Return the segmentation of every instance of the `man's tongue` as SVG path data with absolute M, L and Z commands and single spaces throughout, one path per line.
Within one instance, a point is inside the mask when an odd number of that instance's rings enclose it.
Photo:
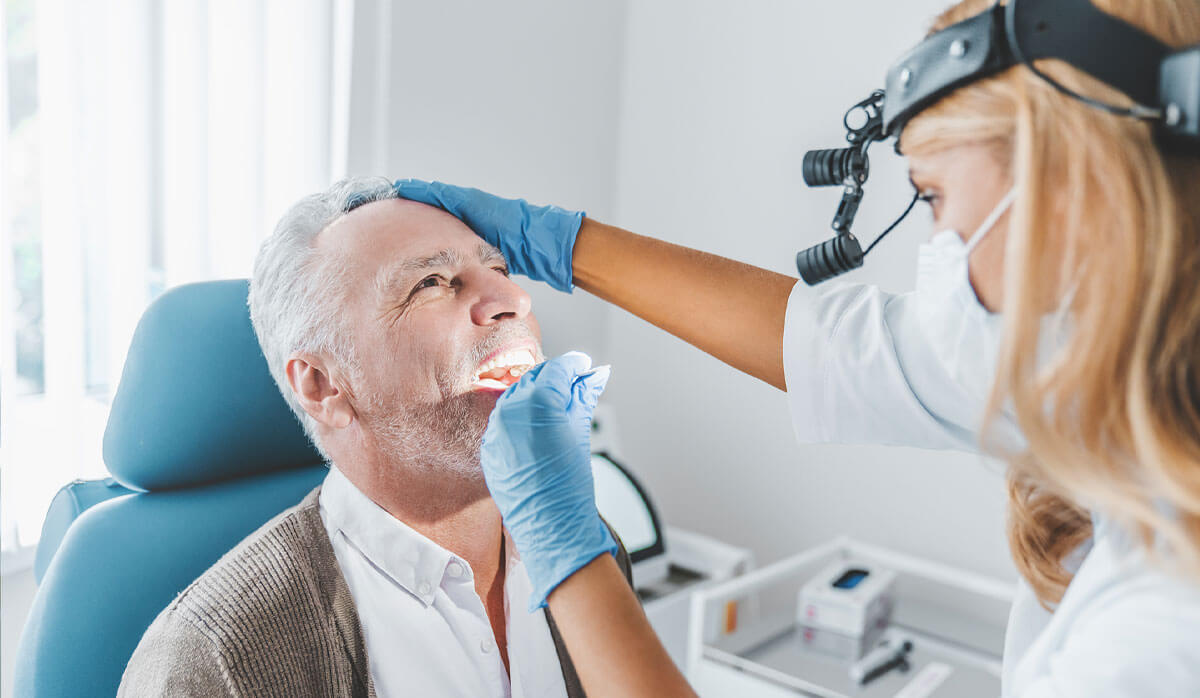
M 492 369 L 481 374 L 478 379 L 474 382 L 473 387 L 477 389 L 494 390 L 498 390 L 503 391 L 509 386 L 518 381 L 523 371 L 519 368 L 506 366 Z

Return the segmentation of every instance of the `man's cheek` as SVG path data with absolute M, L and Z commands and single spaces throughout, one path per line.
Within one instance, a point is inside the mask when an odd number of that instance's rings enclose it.
M 540 348 L 542 341 L 542 337 L 539 324 L 536 317 L 530 312 L 525 321 L 530 332 L 536 340 Z

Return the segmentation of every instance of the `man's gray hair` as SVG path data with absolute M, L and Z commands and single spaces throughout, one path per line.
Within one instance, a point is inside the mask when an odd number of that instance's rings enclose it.
M 307 434 L 328 462 L 329 457 L 318 437 L 316 421 L 304 411 L 290 386 L 286 374 L 286 362 L 297 353 L 302 352 L 330 356 L 354 376 L 359 375 L 360 368 L 354 346 L 342 325 L 340 309 L 344 300 L 344 274 L 346 261 L 321 254 L 315 247 L 317 235 L 339 218 L 358 206 L 375 201 L 398 198 L 392 183 L 383 177 L 357 177 L 341 180 L 324 192 L 306 196 L 290 208 L 279 221 L 272 235 L 263 242 L 255 261 L 248 301 L 252 323 L 272 375 L 280 391 Z

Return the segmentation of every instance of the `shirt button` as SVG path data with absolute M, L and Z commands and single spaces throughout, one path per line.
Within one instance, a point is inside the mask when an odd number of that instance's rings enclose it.
M 429 594 L 432 590 L 431 585 L 427 582 L 421 582 L 418 587 L 418 591 L 421 596 L 425 596 Z
M 480 647 L 481 651 L 485 654 L 491 653 L 494 648 L 494 641 L 490 638 L 484 638 L 480 643 Z
M 455 561 L 449 563 L 447 570 L 448 577 L 454 578 L 458 578 L 462 576 L 465 570 L 462 565 Z

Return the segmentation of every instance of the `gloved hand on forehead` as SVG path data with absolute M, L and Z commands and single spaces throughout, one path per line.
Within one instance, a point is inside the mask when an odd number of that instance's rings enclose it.
M 572 257 L 574 243 L 585 213 L 567 210 L 553 206 L 534 206 L 521 199 L 505 199 L 475 189 L 413 179 L 395 181 L 396 194 L 404 198 L 439 207 L 459 218 L 505 256 L 513 272 L 548 283 L 557 290 L 571 292 L 573 286 Z
M 525 566 L 532 585 L 530 612 L 545 605 L 549 593 L 570 575 L 604 553 L 615 554 L 618 546 L 596 509 L 591 462 L 590 438 L 592 413 L 610 375 L 607 366 L 591 371 L 591 358 L 574 351 L 533 368 L 499 398 L 482 440 L 481 462 L 487 485 Z

